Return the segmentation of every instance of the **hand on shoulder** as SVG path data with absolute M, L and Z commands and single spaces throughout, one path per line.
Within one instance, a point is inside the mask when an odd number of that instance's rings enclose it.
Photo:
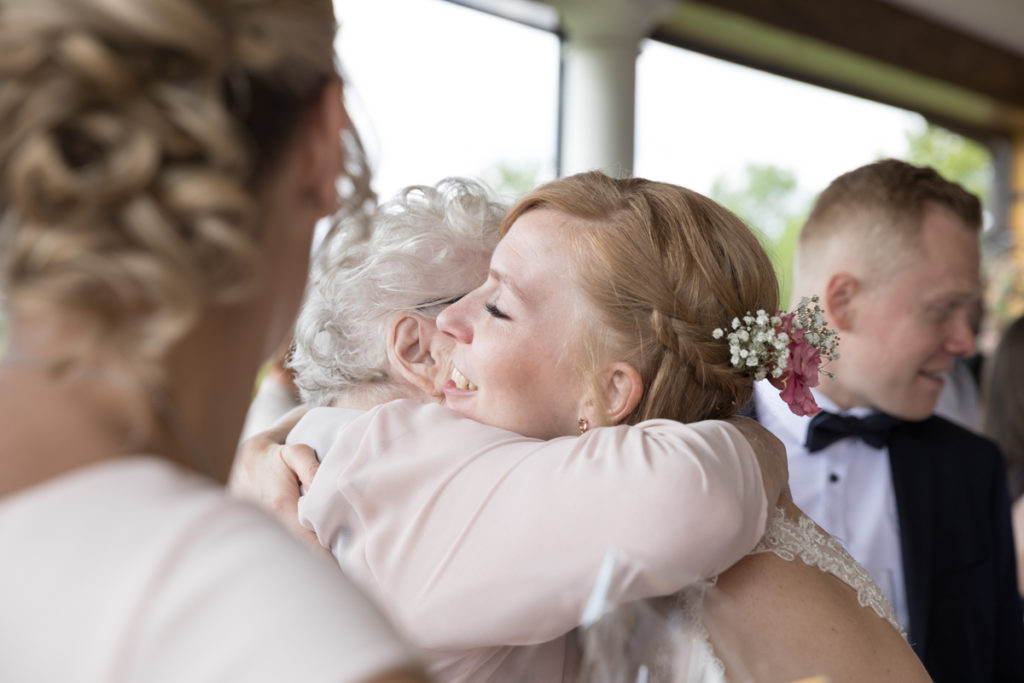
M 766 495 L 770 508 L 775 506 L 784 490 L 788 491 L 788 460 L 784 444 L 773 434 L 753 419 L 738 415 L 727 419 L 726 422 L 737 428 L 749 443 L 755 454 L 761 469 Z
M 306 407 L 300 406 L 287 414 L 269 430 L 257 434 L 243 441 L 237 450 L 228 483 L 228 491 L 236 498 L 250 502 L 268 511 L 294 535 L 318 549 L 322 548 L 314 533 L 301 525 L 298 520 L 297 507 L 301 486 L 308 489 L 319 465 L 313 448 L 301 444 L 285 445 L 287 434 L 307 411 Z

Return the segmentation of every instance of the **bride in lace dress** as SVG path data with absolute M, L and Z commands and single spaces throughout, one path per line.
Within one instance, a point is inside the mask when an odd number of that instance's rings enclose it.
M 777 290 L 770 262 L 748 229 L 732 215 L 704 197 L 675 186 L 636 179 L 615 180 L 593 173 L 555 181 L 534 191 L 512 209 L 505 220 L 506 233 L 495 252 L 488 281 L 440 315 L 439 327 L 457 340 L 453 357 L 457 380 L 446 394 L 448 407 L 470 417 L 542 438 L 602 425 L 665 417 L 687 421 L 723 417 L 744 404 L 753 388 L 751 375 L 730 365 L 728 345 L 711 332 L 750 311 L 776 309 Z M 738 680 L 790 680 L 823 673 L 833 680 L 927 680 L 888 604 L 870 578 L 842 548 L 787 501 L 777 510 L 763 540 L 751 554 L 716 579 L 715 600 L 705 600 L 704 621 L 713 647 L 728 677 Z
M 594 172 L 553 181 L 529 193 L 506 215 L 487 281 L 439 315 L 437 327 L 455 340 L 452 377 L 445 389 L 446 408 L 467 418 L 537 439 L 579 437 L 580 453 L 572 468 L 587 459 L 592 432 L 659 418 L 691 422 L 732 416 L 752 395 L 754 372 L 731 365 L 729 344 L 712 332 L 750 311 L 777 309 L 778 289 L 770 260 L 741 220 L 707 198 L 677 186 L 637 179 L 616 180 Z M 516 463 L 482 456 L 456 464 L 445 441 L 446 412 L 416 422 L 414 412 L 396 419 L 388 404 L 346 426 L 325 459 L 346 459 L 314 482 L 310 494 L 327 492 L 303 521 L 335 555 L 343 570 L 376 596 L 397 621 L 418 633 L 445 632 L 445 650 L 495 648 L 488 672 L 462 671 L 440 681 L 613 681 L 594 668 L 593 627 L 573 638 L 570 625 L 552 642 L 550 632 L 532 639 L 528 626 L 551 624 L 551 615 L 526 599 L 517 614 L 507 594 L 523 595 L 522 586 L 493 585 L 486 567 L 524 557 L 542 568 L 572 557 L 572 545 L 552 543 L 553 529 L 592 539 L 603 534 L 586 511 L 628 502 L 578 492 L 545 512 L 544 524 L 521 530 L 515 510 L 532 506 L 520 486 L 505 486 L 519 474 Z M 784 497 L 757 548 L 708 585 L 658 599 L 669 612 L 681 603 L 708 655 L 692 680 L 789 681 L 822 674 L 832 681 L 928 681 L 880 590 L 846 552 Z M 407 585 L 417 563 L 440 552 L 440 566 L 417 571 L 431 583 L 454 562 L 465 569 L 448 588 L 448 602 L 418 600 L 430 584 L 410 593 Z M 453 513 L 453 489 L 467 471 L 505 467 L 462 518 Z M 529 655 L 517 657 L 501 647 L 553 649 L 564 661 L 555 674 L 531 667 Z M 504 526 L 477 557 L 468 557 L 466 540 L 494 515 L 504 515 Z M 412 501 L 375 481 L 392 481 L 404 467 L 430 492 Z M 545 594 L 565 597 L 544 604 L 552 612 L 593 587 L 577 583 L 543 587 Z M 644 571 L 627 552 L 613 585 L 620 591 Z M 613 642 L 598 639 L 597 654 L 619 657 Z M 676 667 L 659 680 L 691 680 Z M 427 533 L 447 525 L 452 534 L 443 541 Z M 673 528 L 673 518 L 650 518 L 649 525 Z M 450 467 L 439 475 L 430 468 L 443 455 Z M 659 671 L 645 671 L 630 678 L 657 680 Z M 436 640 L 419 644 L 428 654 L 439 648 Z M 707 519 L 710 532 L 726 521 Z M 444 516 L 444 524 L 430 525 L 433 516 Z M 639 499 L 652 492 L 626 491 Z
M 643 680 L 653 683 L 720 683 L 724 681 L 794 681 L 814 672 L 828 680 L 929 680 L 923 668 L 896 666 L 882 654 L 893 647 L 893 632 L 907 638 L 889 602 L 864 568 L 838 542 L 797 509 L 789 500 L 774 510 L 763 538 L 749 555 L 719 577 L 693 585 L 667 598 L 616 606 L 612 595 L 598 594 L 604 616 L 592 619 L 583 633 L 583 673 L 579 680 L 591 683 Z M 909 664 L 904 651 L 897 660 Z M 768 584 L 775 585 L 775 593 L 765 591 Z

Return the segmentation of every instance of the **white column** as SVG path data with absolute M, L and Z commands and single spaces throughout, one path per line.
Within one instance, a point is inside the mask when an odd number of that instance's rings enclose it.
M 673 0 L 554 0 L 553 4 L 558 8 L 565 34 L 562 46 L 563 73 L 560 142 L 560 171 L 563 176 L 595 168 L 620 178 L 631 174 L 634 160 L 635 66 L 641 43 L 661 16 L 675 4 Z

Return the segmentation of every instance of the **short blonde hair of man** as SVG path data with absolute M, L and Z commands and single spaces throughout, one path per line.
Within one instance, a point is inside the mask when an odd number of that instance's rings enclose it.
M 919 166 L 895 159 L 884 159 L 858 168 L 836 178 L 818 197 L 800 235 L 795 270 L 800 294 L 808 294 L 807 287 L 820 287 L 838 263 L 857 270 L 859 275 L 873 282 L 883 282 L 917 253 L 924 212 L 932 206 L 948 210 L 970 230 L 980 233 L 982 221 L 981 205 L 977 197 L 958 184 L 947 180 L 931 167 Z

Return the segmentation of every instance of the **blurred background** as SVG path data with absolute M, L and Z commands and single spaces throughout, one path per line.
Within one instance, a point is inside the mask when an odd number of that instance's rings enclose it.
M 632 174 L 680 184 L 709 195 L 741 215 L 760 235 L 776 262 L 785 302 L 795 238 L 814 196 L 838 174 L 887 155 L 931 166 L 980 195 L 986 208 L 985 271 L 988 281 L 983 346 L 1024 309 L 1012 229 L 1014 127 L 1019 125 L 1018 101 L 999 101 L 999 86 L 1024 94 L 1023 67 L 1008 85 L 993 78 L 1024 62 L 1024 49 L 1006 38 L 1016 24 L 1024 37 L 1024 4 L 1011 0 L 979 0 L 980 4 L 910 0 L 710 0 L 679 2 L 668 0 L 334 0 L 341 27 L 337 43 L 375 170 L 375 189 L 383 197 L 410 183 L 432 183 L 447 175 L 477 176 L 511 199 L 536 184 L 566 172 L 564 143 L 567 58 L 575 37 L 595 30 L 585 23 L 622 9 L 653 18 L 636 46 L 632 161 L 622 162 Z M 965 26 L 960 15 L 972 14 L 972 26 Z
M 980 196 L 985 206 L 984 265 L 987 287 L 980 346 L 989 351 L 1005 325 L 1024 312 L 1021 239 L 1024 230 L 1024 104 L 1024 2 L 1017 0 L 734 0 L 334 0 L 340 27 L 336 46 L 346 73 L 352 110 L 369 150 L 378 196 L 387 197 L 403 186 L 459 175 L 481 178 L 510 200 L 542 181 L 614 160 L 612 171 L 676 183 L 709 195 L 739 214 L 757 231 L 775 261 L 785 304 L 796 235 L 815 195 L 840 173 L 887 155 L 934 167 Z

